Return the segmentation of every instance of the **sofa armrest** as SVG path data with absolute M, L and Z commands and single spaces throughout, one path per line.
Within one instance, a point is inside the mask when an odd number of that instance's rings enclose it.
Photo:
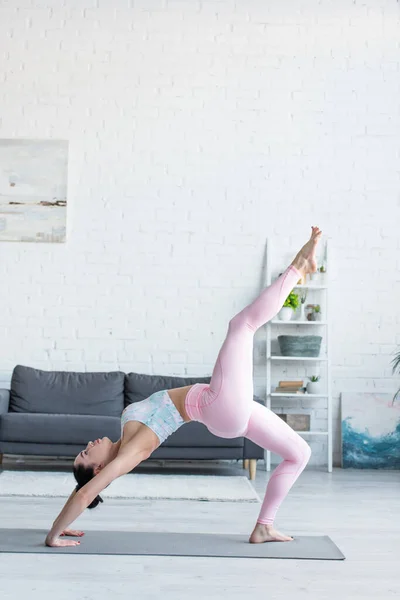
M 9 408 L 10 395 L 10 391 L 5 389 L 0 389 L 0 414 L 4 414 L 8 412 Z

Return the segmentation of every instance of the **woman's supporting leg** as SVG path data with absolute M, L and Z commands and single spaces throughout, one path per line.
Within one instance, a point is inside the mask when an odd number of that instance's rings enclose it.
M 268 483 L 264 499 L 257 522 L 261 527 L 256 528 L 250 541 L 256 542 L 277 540 L 286 541 L 291 539 L 273 530 L 273 525 L 276 514 L 280 506 L 298 477 L 305 467 L 311 455 L 310 447 L 301 436 L 297 433 L 280 418 L 266 407 L 253 401 L 252 411 L 245 436 L 258 445 L 279 455 L 284 459 L 273 472 Z

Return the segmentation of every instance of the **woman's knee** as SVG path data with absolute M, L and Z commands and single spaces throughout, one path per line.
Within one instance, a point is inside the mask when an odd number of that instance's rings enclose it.
M 229 329 L 236 329 L 242 327 L 244 323 L 244 318 L 241 312 L 235 315 L 235 316 L 230 319 L 229 324 Z
M 245 310 L 243 310 L 232 318 L 229 322 L 229 331 L 239 331 L 245 329 L 250 331 L 254 333 L 254 330 L 248 320 Z
M 309 462 L 311 455 L 312 452 L 310 447 L 308 443 L 302 438 L 301 439 L 301 462 L 305 465 Z

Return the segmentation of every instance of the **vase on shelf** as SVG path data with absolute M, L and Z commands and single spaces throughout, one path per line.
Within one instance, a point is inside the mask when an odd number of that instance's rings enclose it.
M 298 321 L 306 321 L 306 317 L 304 303 L 301 303 L 300 306 L 297 318 Z
M 279 311 L 278 316 L 279 320 L 284 321 L 288 321 L 292 319 L 293 311 L 293 309 L 289 307 L 284 307 Z

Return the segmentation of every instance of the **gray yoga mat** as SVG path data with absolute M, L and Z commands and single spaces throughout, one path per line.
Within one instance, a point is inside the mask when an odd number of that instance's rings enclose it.
M 249 544 L 248 536 L 236 534 L 221 534 L 149 532 L 101 531 L 87 531 L 83 538 L 63 538 L 67 539 L 80 539 L 81 545 L 73 547 L 50 548 L 45 546 L 44 542 L 47 532 L 43 530 L 25 529 L 0 529 L 0 553 L 91 554 L 120 555 L 148 555 L 214 557 L 258 558 L 300 559 L 319 560 L 345 560 L 344 556 L 328 536 L 303 536 L 295 537 L 294 541 L 281 543 Z

